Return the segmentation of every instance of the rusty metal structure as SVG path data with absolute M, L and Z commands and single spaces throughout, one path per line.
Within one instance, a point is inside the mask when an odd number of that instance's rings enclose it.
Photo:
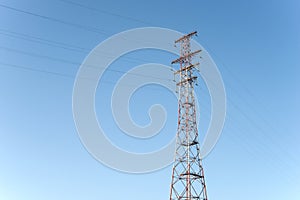
M 180 68 L 174 74 L 180 77 L 176 84 L 177 84 L 179 94 L 178 121 L 178 126 L 176 140 L 175 160 L 172 172 L 172 179 L 170 195 L 170 200 L 208 200 L 204 176 L 204 172 L 200 155 L 200 145 L 198 139 L 198 133 L 196 115 L 196 110 L 194 88 L 197 78 L 198 77 L 194 74 L 196 67 L 199 63 L 192 64 L 192 58 L 202 50 L 191 51 L 191 37 L 197 34 L 196 31 L 183 36 L 174 42 L 176 44 L 180 44 L 180 57 L 172 62 L 172 64 L 179 64 Z

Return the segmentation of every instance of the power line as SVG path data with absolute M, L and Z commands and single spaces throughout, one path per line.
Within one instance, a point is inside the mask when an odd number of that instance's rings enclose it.
M 49 46 L 56 47 L 71 51 L 86 53 L 90 53 L 91 51 L 90 49 L 78 46 L 68 44 L 55 41 L 42 38 L 34 36 L 16 32 L 12 31 L 9 31 L 4 29 L 0 29 L 0 34 L 6 36 L 23 40 L 37 43 L 42 44 L 48 45 Z M 144 62 L 148 62 L 148 61 L 143 59 L 131 57 L 126 57 L 121 60 L 133 63 L 140 63 L 137 61 Z M 112 59 L 114 55 L 108 52 L 102 51 L 97 50 L 96 54 L 101 55 L 101 56 L 106 55 L 106 57 L 111 57 Z
M 59 73 L 45 70 L 38 69 L 24 66 L 20 65 L 13 64 L 7 63 L 3 63 L 5 62 L 0 61 L 0 65 L 2 65 L 7 66 L 12 68 L 21 69 L 29 71 L 44 73 L 53 75 L 65 77 L 70 78 L 74 78 L 73 76 L 66 74 Z
M 4 32 L 6 33 L 0 33 L 1 34 L 11 37 L 20 39 L 32 42 L 35 42 L 43 44 L 49 45 L 69 50 L 81 52 L 87 52 L 90 50 L 86 48 L 59 42 L 42 38 L 34 36 L 16 32 L 3 29 L 0 29 L 0 31 Z M 51 60 L 56 61 L 62 62 L 70 64 L 80 65 L 81 63 L 76 62 L 59 58 L 55 58 L 48 56 L 32 53 L 16 49 L 14 49 L 7 47 L 0 46 L 0 48 L 4 49 L 8 51 L 19 53 L 35 57 L 38 57 Z M 149 63 L 149 61 L 133 58 L 129 58 L 128 62 L 131 61 L 141 61 Z M 108 69 L 106 70 L 111 71 L 113 71 L 121 73 L 129 73 L 127 72 L 118 70 Z M 99 55 L 103 56 L 103 54 L 107 54 L 109 55 L 109 53 L 105 52 L 101 52 L 101 55 L 99 52 Z M 143 73 L 142 76 L 146 77 L 150 76 L 145 76 Z M 158 78 L 156 77 L 150 77 L 152 78 Z M 91 67 L 96 67 L 94 66 L 88 66 Z M 140 74 L 134 74 L 137 75 L 142 75 Z M 127 58 L 121 58 L 123 59 L 121 60 L 125 59 Z M 112 56 L 107 56 L 107 57 L 111 57 Z M 166 79 L 162 79 L 160 80 L 164 80 Z M 171 79 L 168 80 L 172 81 Z
M 39 14 L 28 11 L 13 7 L 2 4 L 0 4 L 0 8 L 1 7 L 14 11 L 22 13 L 43 19 L 50 21 L 56 22 L 59 23 L 66 25 L 75 27 L 81 29 L 96 33 L 104 35 L 111 35 L 106 32 L 100 29 L 94 27 L 77 24 L 69 22 L 55 18 Z
M 260 100 L 251 92 L 239 78 L 239 77 L 234 74 L 230 69 L 230 68 L 225 65 L 224 63 L 215 52 L 208 47 L 208 45 L 205 45 L 208 50 L 217 58 L 219 59 L 223 67 L 232 77 L 235 81 L 239 82 L 239 85 L 243 88 L 245 92 L 253 98 L 257 100 L 262 107 L 265 108 L 266 106 L 262 104 Z M 227 84 L 227 88 L 229 86 L 235 93 L 238 96 L 246 103 L 248 107 L 250 107 L 255 114 L 269 127 L 272 131 L 280 134 L 277 129 L 274 128 L 267 119 L 263 117 L 261 113 L 257 111 L 256 107 L 249 103 L 247 99 L 243 97 L 240 93 L 228 85 Z M 279 143 L 274 141 L 273 137 L 267 132 L 263 129 L 252 119 L 236 105 L 234 104 L 232 104 L 246 119 L 261 131 L 264 135 L 268 137 L 268 139 L 272 141 L 274 143 L 283 151 L 284 151 L 282 146 L 283 145 Z M 228 99 L 232 102 L 231 98 L 228 97 Z
M 42 44 L 45 44 L 57 47 L 63 48 L 74 51 L 89 51 L 89 49 L 85 48 L 79 46 L 56 41 L 43 38 L 35 36 L 9 30 L 0 28 L 0 34 L 11 37 L 19 39 L 25 40 Z
M 118 17 L 124 19 L 140 23 L 147 25 L 153 26 L 154 25 L 148 22 L 142 21 L 142 20 L 131 17 L 126 16 L 110 12 L 106 11 L 107 10 L 102 10 L 94 7 L 90 7 L 83 4 L 67 0 L 57 0 L 68 4 L 69 4 L 86 9 L 100 13 L 106 14 L 109 15 Z
M 80 65 L 81 63 L 76 62 L 72 61 L 59 58 L 56 58 L 49 56 L 33 53 L 20 50 L 7 47 L 1 46 L 0 45 L 0 49 L 4 49 L 4 50 L 17 53 L 30 56 L 35 57 L 46 59 L 50 60 L 55 61 L 61 62 L 74 65 Z
M 15 52 L 20 54 L 29 55 L 27 56 L 37 57 L 54 61 L 75 65 L 81 65 L 82 63 L 72 61 L 59 58 L 56 58 L 44 55 L 33 53 L 26 52 L 21 50 L 11 48 L 0 46 L 0 49 L 3 49 L 7 51 Z M 107 68 L 99 66 L 92 66 L 90 65 L 86 67 L 97 68 L 101 68 L 107 70 L 105 71 L 110 71 L 119 73 L 124 74 L 128 74 L 136 76 L 141 76 L 147 78 L 152 78 L 160 80 L 170 81 L 174 81 L 170 79 L 169 79 L 152 76 L 147 75 L 143 74 L 135 73 L 119 70 Z
M 102 29 L 97 28 L 95 27 L 87 26 L 79 24 L 69 22 L 59 19 L 51 17 L 44 15 L 39 14 L 24 10 L 10 6 L 4 5 L 5 4 L 0 4 L 0 8 L 1 7 L 17 12 L 18 12 L 36 17 L 50 21 L 51 21 L 74 27 L 84 30 L 96 33 L 107 36 L 111 36 L 112 35 Z M 145 44 L 145 41 L 133 40 L 132 39 L 129 41 L 143 44 Z M 120 37 L 123 38 L 121 39 L 128 40 L 128 39 L 124 37 Z M 170 45 L 172 44 L 170 43 L 169 43 Z

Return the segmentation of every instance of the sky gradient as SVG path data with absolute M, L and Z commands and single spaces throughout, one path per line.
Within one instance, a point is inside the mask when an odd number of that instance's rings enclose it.
M 111 200 L 124 199 L 164 200 L 169 198 L 172 165 L 153 173 L 137 175 L 122 173 L 111 169 L 98 162 L 89 154 L 81 143 L 76 131 L 72 113 L 72 96 L 74 80 L 80 65 L 91 50 L 102 41 L 115 34 L 133 28 L 151 26 L 169 28 L 185 33 L 198 30 L 198 37 L 194 39 L 207 50 L 216 63 L 222 75 L 227 95 L 227 115 L 223 133 L 215 148 L 203 161 L 209 199 L 233 200 L 300 199 L 300 161 L 299 156 L 300 104 L 299 86 L 300 46 L 300 2 L 295 0 L 279 1 L 239 1 L 235 0 L 223 1 L 136 1 L 56 0 L 34 1 L 0 0 L 0 160 L 0 200 L 18 200 L 107 199 Z M 159 103 L 163 105 L 168 113 L 166 125 L 160 134 L 148 140 L 139 140 L 124 135 L 118 128 L 113 120 L 110 108 L 110 98 L 115 82 L 127 71 L 140 64 L 154 62 L 169 65 L 174 56 L 167 53 L 153 50 L 146 50 L 141 52 L 134 52 L 124 56 L 110 66 L 111 70 L 106 72 L 97 89 L 96 104 L 97 115 L 112 142 L 116 145 L 133 152 L 147 152 L 156 150 L 169 142 L 176 132 L 177 118 L 177 102 L 169 90 L 156 86 L 146 86 L 135 93 L 130 103 L 132 118 L 139 124 L 144 125 L 149 122 L 147 111 L 152 104 Z M 210 97 L 204 83 L 200 80 L 196 92 L 200 102 L 200 118 L 199 133 L 202 140 L 210 118 Z

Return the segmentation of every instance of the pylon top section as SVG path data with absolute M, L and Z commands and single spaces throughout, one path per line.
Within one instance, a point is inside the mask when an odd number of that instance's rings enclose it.
M 192 32 L 183 36 L 175 41 L 175 43 L 177 43 L 187 38 L 189 38 L 194 35 L 197 35 L 197 31 L 193 31 L 195 32 Z
M 183 36 L 175 41 L 175 44 L 180 42 L 180 47 L 181 45 L 180 52 L 180 57 L 177 59 L 171 62 L 171 64 L 179 63 L 181 67 L 192 64 L 191 61 L 193 56 L 201 51 L 202 50 L 196 50 L 198 51 L 191 52 L 190 45 L 190 38 L 198 33 L 196 32 L 198 31 L 193 31 L 195 32 L 192 32 Z

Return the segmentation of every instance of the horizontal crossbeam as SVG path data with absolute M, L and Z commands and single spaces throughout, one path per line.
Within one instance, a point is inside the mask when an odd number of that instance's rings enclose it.
M 175 43 L 177 43 L 185 39 L 186 38 L 190 37 L 197 34 L 197 31 L 195 31 L 193 32 L 183 36 L 175 41 Z
M 184 56 L 182 56 L 177 59 L 172 61 L 171 64 L 179 63 L 185 59 L 193 56 L 196 54 L 201 52 L 201 50 L 197 50 Z

